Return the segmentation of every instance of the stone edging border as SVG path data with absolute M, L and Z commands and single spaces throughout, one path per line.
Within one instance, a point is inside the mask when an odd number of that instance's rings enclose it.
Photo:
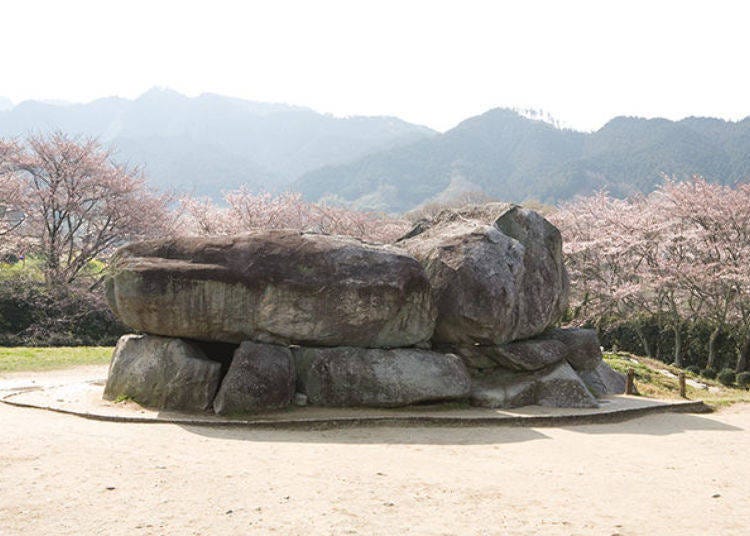
M 12 393 L 0 399 L 2 403 L 16 407 L 43 410 L 98 421 L 140 424 L 173 424 L 187 426 L 222 427 L 243 427 L 262 430 L 325 430 L 364 427 L 392 426 L 397 427 L 412 426 L 433 427 L 480 427 L 503 426 L 526 427 L 545 427 L 596 424 L 621 422 L 646 415 L 662 413 L 711 413 L 713 409 L 701 401 L 692 401 L 669 403 L 651 406 L 613 410 L 594 413 L 553 416 L 549 415 L 481 417 L 399 416 L 312 418 L 229 420 L 213 421 L 198 419 L 130 417 L 90 413 L 12 401 L 10 398 L 21 393 Z

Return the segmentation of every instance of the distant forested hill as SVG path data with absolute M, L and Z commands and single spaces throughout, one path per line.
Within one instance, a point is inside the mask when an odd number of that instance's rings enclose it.
M 731 182 L 748 180 L 750 176 L 750 118 L 737 122 L 703 118 L 690 118 L 675 122 L 663 119 L 616 118 L 594 133 L 586 133 L 560 129 L 541 121 L 528 119 L 508 109 L 494 109 L 482 115 L 468 119 L 444 134 L 368 155 L 348 164 L 327 167 L 309 172 L 293 184 L 292 188 L 301 191 L 309 199 L 338 199 L 356 206 L 396 211 L 408 210 L 421 203 L 463 191 L 481 191 L 504 200 L 520 201 L 533 198 L 550 203 L 605 188 L 614 195 L 623 196 L 639 191 L 649 192 L 660 183 L 664 174 L 683 177 L 698 173 L 713 181 Z
M 71 134 L 94 135 L 107 145 L 116 148 L 118 159 L 147 167 L 146 172 L 155 185 L 219 198 L 222 190 L 245 184 L 253 190 L 281 191 L 303 173 L 323 166 L 349 162 L 374 151 L 384 150 L 433 136 L 435 131 L 391 117 L 361 117 L 337 118 L 300 107 L 255 102 L 209 94 L 190 98 L 170 90 L 152 89 L 137 99 L 105 98 L 85 104 L 53 104 L 29 100 L 11 108 L 6 100 L 0 108 L 0 136 L 6 137 L 61 130 Z
M 506 109 L 495 109 L 468 119 L 443 134 L 391 117 L 361 117 L 339 118 L 290 105 L 261 103 L 209 94 L 191 98 L 169 90 L 154 89 L 134 100 L 107 97 L 83 105 L 29 101 L 14 105 L 0 98 L 0 138 L 54 130 L 95 136 L 116 149 L 118 159 L 144 166 L 154 185 L 219 198 L 222 191 L 245 185 L 256 191 L 300 190 L 308 200 L 324 200 L 391 212 L 405 211 L 426 202 L 443 200 L 467 192 L 482 192 L 502 200 L 521 201 L 533 198 L 548 204 L 605 188 L 616 197 L 653 190 L 664 174 L 684 177 L 695 174 L 726 183 L 750 179 L 750 118 L 737 122 L 706 118 L 689 118 L 679 121 L 617 117 L 596 132 L 586 133 L 560 128 Z

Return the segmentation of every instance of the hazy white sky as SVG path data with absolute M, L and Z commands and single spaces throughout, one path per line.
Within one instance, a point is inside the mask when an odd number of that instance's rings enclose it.
M 748 67 L 750 3 L 739 1 L 559 1 L 355 1 L 306 0 L 226 1 L 4 0 L 0 6 L 0 93 L 16 102 L 31 98 L 85 101 L 104 96 L 135 97 L 153 86 L 166 86 L 189 95 L 211 92 L 263 101 L 287 102 L 338 115 L 394 115 L 444 131 L 465 118 L 498 106 L 542 108 L 573 128 L 596 129 L 614 115 L 662 116 L 676 119 L 690 115 L 708 115 L 734 119 L 750 115 L 750 71 Z

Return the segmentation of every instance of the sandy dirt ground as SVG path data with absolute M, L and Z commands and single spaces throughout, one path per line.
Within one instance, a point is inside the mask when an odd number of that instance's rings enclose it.
M 123 535 L 360 534 L 364 535 L 647 534 L 748 534 L 750 523 L 750 406 L 737 406 L 711 415 L 661 414 L 616 424 L 547 428 L 368 428 L 328 431 L 256 431 L 245 429 L 192 427 L 164 424 L 125 424 L 94 421 L 32 409 L 15 408 L 0 404 L 0 535 Z

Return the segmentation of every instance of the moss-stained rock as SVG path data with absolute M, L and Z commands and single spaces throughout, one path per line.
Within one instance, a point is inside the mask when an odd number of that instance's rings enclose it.
M 348 347 L 320 348 L 294 347 L 293 351 L 297 370 L 297 390 L 307 395 L 309 404 L 324 406 L 356 406 L 389 407 L 403 406 L 422 402 L 458 399 L 468 396 L 470 388 L 470 377 L 461 359 L 454 355 L 415 349 L 403 349 L 385 350 Z
M 599 340 L 596 331 L 591 329 L 573 328 L 562 329 L 562 327 L 545 332 L 542 338 L 550 339 L 560 341 L 566 346 L 567 350 L 565 358 L 575 370 L 580 371 L 595 370 L 603 361 L 603 357 Z
M 563 264 L 561 235 L 554 226 L 537 213 L 514 205 L 490 204 L 443 211 L 431 220 L 420 222 L 397 243 L 422 263 L 433 287 L 438 314 L 434 338 L 437 343 L 496 345 L 541 334 L 560 319 L 568 303 L 568 278 Z
M 183 238 L 137 242 L 117 251 L 107 294 L 111 307 L 122 322 L 134 329 L 160 335 L 236 343 L 246 340 L 277 343 L 294 343 L 321 346 L 353 345 L 368 347 L 390 347 L 409 346 L 429 340 L 434 327 L 435 314 L 429 282 L 421 265 L 413 258 L 398 248 L 371 245 L 351 238 L 287 231 L 264 231 L 229 237 Z
M 532 371 L 541 369 L 562 361 L 568 353 L 568 349 L 565 344 L 557 340 L 539 339 L 530 339 L 498 345 L 489 346 L 473 345 L 452 345 L 439 348 L 448 350 L 463 358 L 468 367 L 476 369 L 490 369 L 498 367 L 521 371 Z
M 594 370 L 585 370 L 578 372 L 579 375 L 592 392 L 598 397 L 625 393 L 626 385 L 626 376 L 612 369 L 606 362 L 602 361 Z
M 221 378 L 221 364 L 206 358 L 205 354 L 194 344 L 180 339 L 147 335 L 136 335 L 130 334 L 122 336 L 115 347 L 104 392 L 104 398 L 110 400 L 129 398 L 144 406 L 160 409 L 191 411 L 202 411 L 210 408 Z
M 535 372 L 520 372 L 503 369 L 497 369 L 489 373 L 473 378 L 471 401 L 472 405 L 493 408 L 510 408 L 536 404 L 551 407 L 578 407 L 582 408 L 597 407 L 598 403 L 574 369 L 566 361 Z
M 287 347 L 245 341 L 236 349 L 230 366 L 222 382 L 213 404 L 214 411 L 221 415 L 283 408 L 291 404 L 295 391 L 295 369 L 291 352 Z

